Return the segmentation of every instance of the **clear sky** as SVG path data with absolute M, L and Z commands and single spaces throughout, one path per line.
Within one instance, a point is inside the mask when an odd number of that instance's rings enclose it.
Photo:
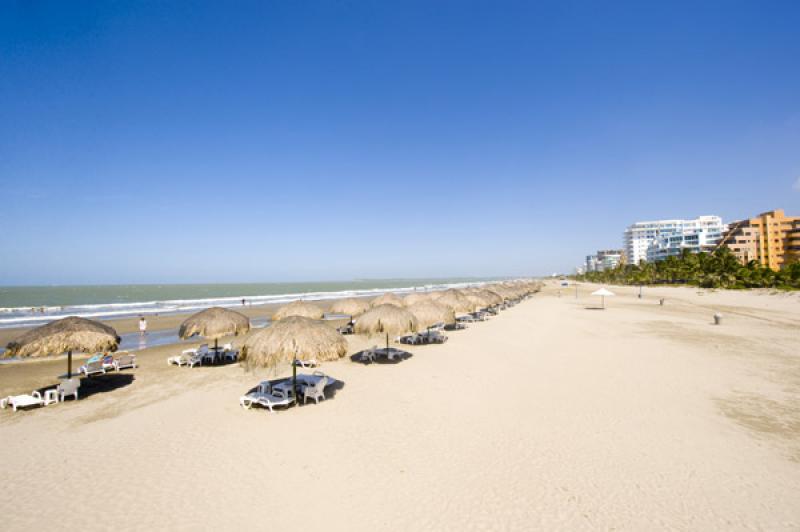
M 779 207 L 800 215 L 800 1 L 700 2 L 457 2 L 262 1 L 258 2 L 0 2 L 0 284 L 270 281 L 432 276 L 541 274 L 570 270 L 596 248 L 620 247 L 623 228 L 635 220 L 717 214 L 728 220 Z

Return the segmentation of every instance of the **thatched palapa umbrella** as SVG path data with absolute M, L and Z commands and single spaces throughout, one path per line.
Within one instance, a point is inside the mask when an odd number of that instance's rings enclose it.
M 331 312 L 334 313 L 348 315 L 352 317 L 359 315 L 369 310 L 370 306 L 369 302 L 362 298 L 348 298 L 334 302 L 331 306 Z
M 387 350 L 389 349 L 389 335 L 402 334 L 416 331 L 418 327 L 417 319 L 412 313 L 405 309 L 395 305 L 389 304 L 382 304 L 373 308 L 361 316 L 356 323 L 355 328 L 355 333 L 370 335 L 385 334 Z
M 291 362 L 293 369 L 293 386 L 296 391 L 296 361 L 299 357 L 316 359 L 322 361 L 336 360 L 346 355 L 348 347 L 346 339 L 329 325 L 324 322 L 300 316 L 289 316 L 251 335 L 244 343 L 240 360 L 247 368 L 260 367 L 273 367 L 282 362 Z
M 425 301 L 429 301 L 429 297 L 428 293 L 412 292 L 404 297 L 402 300 L 403 305 L 406 307 Z
M 214 350 L 217 351 L 219 338 L 247 333 L 250 329 L 250 322 L 248 317 L 236 311 L 220 307 L 212 307 L 192 315 L 182 322 L 179 329 L 179 338 L 184 339 L 197 335 L 214 340 Z
M 419 328 L 427 328 L 437 323 L 441 323 L 449 324 L 456 323 L 455 314 L 452 308 L 446 305 L 432 301 L 421 301 L 410 306 L 408 309 L 417 319 Z
M 495 292 L 485 288 L 477 291 L 476 294 L 484 298 L 489 304 L 488 306 L 498 305 L 503 303 L 503 297 Z
M 390 304 L 395 305 L 399 307 L 403 305 L 403 303 L 399 296 L 393 293 L 385 293 L 372 300 L 371 305 L 372 307 L 376 307 L 380 305 L 386 304 Z
M 309 318 L 314 320 L 323 319 L 324 313 L 322 309 L 316 305 L 302 300 L 298 300 L 290 303 L 278 309 L 272 316 L 272 321 L 278 321 L 291 316 L 297 316 Z
M 448 306 L 454 310 L 454 312 L 471 312 L 473 309 L 473 303 L 461 292 L 454 289 L 448 290 L 440 297 L 435 301 Z
M 474 293 L 469 293 L 465 296 L 470 302 L 472 311 L 476 311 L 487 307 L 492 305 L 488 301 L 482 294 Z
M 93 320 L 72 316 L 55 321 L 28 331 L 7 345 L 7 356 L 27 357 L 54 354 L 68 353 L 68 363 L 67 379 L 72 377 L 72 351 L 90 352 L 115 351 L 119 345 L 120 339 L 114 328 Z

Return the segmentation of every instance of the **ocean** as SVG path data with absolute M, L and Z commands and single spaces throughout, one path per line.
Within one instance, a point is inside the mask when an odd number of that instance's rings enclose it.
M 369 296 L 384 292 L 407 293 L 416 290 L 428 291 L 466 286 L 495 279 L 479 278 L 455 278 L 451 279 L 386 279 L 331 282 L 281 283 L 124 285 L 44 286 L 12 286 L 0 287 L 0 328 L 35 326 L 67 316 L 78 316 L 96 319 L 108 319 L 192 312 L 213 306 L 240 307 L 244 298 L 248 305 L 281 304 L 299 299 L 320 300 Z

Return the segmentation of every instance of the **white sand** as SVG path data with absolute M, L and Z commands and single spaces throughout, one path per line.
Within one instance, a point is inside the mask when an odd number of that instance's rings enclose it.
M 553 288 L 485 323 L 452 334 L 448 344 L 413 348 L 414 357 L 398 365 L 361 366 L 348 360 L 324 365 L 323 370 L 347 384 L 324 403 L 277 413 L 239 409 L 237 398 L 260 380 L 235 366 L 188 369 L 166 368 L 164 348 L 144 353 L 134 384 L 80 401 L 22 413 L 0 412 L 3 451 L 0 465 L 5 493 L 0 506 L 4 531 L 54 527 L 92 529 L 253 529 L 446 530 L 616 529 L 635 530 L 800 529 L 800 302 L 797 297 L 738 293 L 697 295 L 697 289 L 645 289 L 645 300 L 635 298 L 636 289 L 622 288 L 604 312 L 585 309 L 593 300 L 586 285 L 576 301 L 573 291 Z M 716 309 L 726 315 L 722 327 L 709 324 Z M 657 305 L 659 294 L 667 294 L 667 306 Z

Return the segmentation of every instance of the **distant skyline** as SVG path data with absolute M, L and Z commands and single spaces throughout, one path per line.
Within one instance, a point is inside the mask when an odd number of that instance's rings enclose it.
M 0 285 L 55 284 L 254 282 L 543 275 L 570 271 L 594 250 L 621 247 L 624 227 L 639 220 L 720 215 L 726 222 L 778 208 L 800 215 L 800 2 L 472 2 L 382 2 L 127 3 L 3 2 L 0 6 L 0 195 L 2 202 Z

